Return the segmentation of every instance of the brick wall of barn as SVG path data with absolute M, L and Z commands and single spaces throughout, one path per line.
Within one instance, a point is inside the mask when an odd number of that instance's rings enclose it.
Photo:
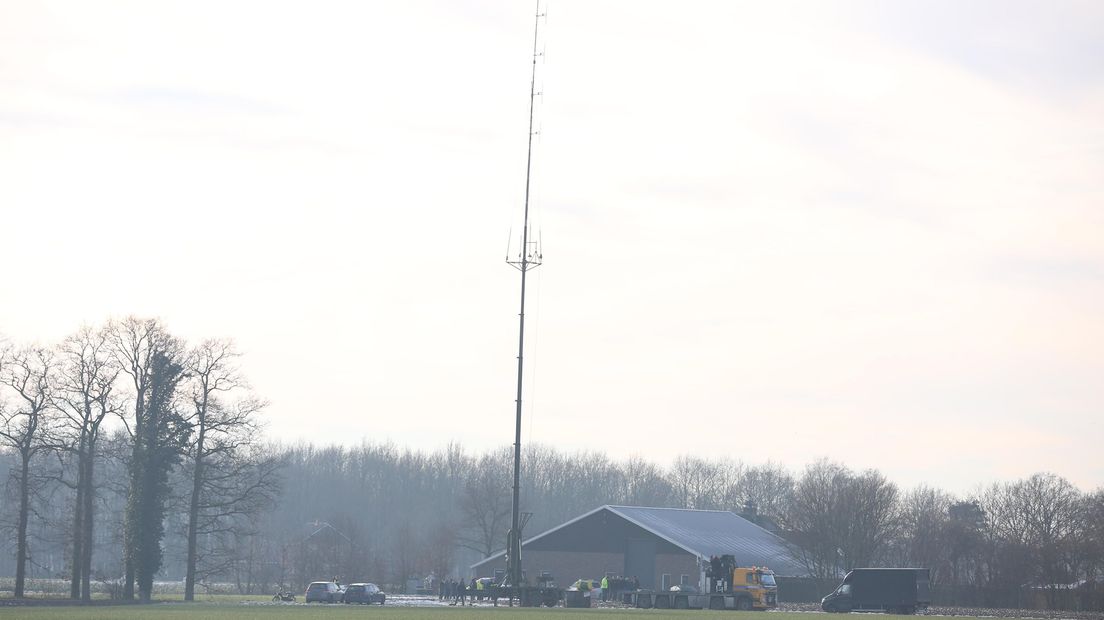
M 671 576 L 669 586 L 680 584 L 683 575 L 687 576 L 689 584 L 695 587 L 699 586 L 700 571 L 695 556 L 685 554 L 657 554 L 656 559 L 655 582 L 654 589 L 660 589 L 662 585 L 662 575 L 667 574 Z

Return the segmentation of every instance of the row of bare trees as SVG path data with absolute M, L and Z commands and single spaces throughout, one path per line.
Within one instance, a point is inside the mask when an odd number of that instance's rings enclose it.
M 568 453 L 534 444 L 524 451 L 523 509 L 534 515 L 525 532 L 531 536 L 605 503 L 733 510 L 789 539 L 811 574 L 827 580 L 854 566 L 930 566 L 937 587 L 970 604 L 1016 604 L 996 595 L 1031 583 L 1053 600 L 1066 584 L 1099 579 L 1104 572 L 1104 490 L 1084 493 L 1060 477 L 1043 473 L 986 487 L 963 498 L 926 486 L 903 491 L 876 471 L 856 471 L 822 459 L 795 473 L 775 463 L 753 465 L 683 456 L 666 468 L 636 457 L 619 463 L 599 453 Z M 352 447 L 310 445 L 266 446 L 265 456 L 233 451 L 229 443 L 206 441 L 222 433 L 193 418 L 193 434 L 180 466 L 170 472 L 170 512 L 163 521 L 173 562 L 162 575 L 192 584 L 213 579 L 237 583 L 243 593 L 283 585 L 300 587 L 317 578 L 369 579 L 401 587 L 409 577 L 464 575 L 466 565 L 502 548 L 509 515 L 510 448 L 472 455 L 455 445 L 427 453 L 371 442 Z M 126 431 L 110 435 L 96 462 L 107 472 L 95 489 L 107 521 L 125 530 L 133 438 Z M 271 483 L 275 462 L 283 463 L 284 492 L 270 509 L 242 483 Z M 79 511 L 58 511 L 39 508 L 40 549 L 49 544 L 41 524 L 60 528 Z M 56 475 L 53 457 L 30 467 L 31 497 Z M 124 566 L 126 558 L 100 540 L 100 562 Z M 203 389 L 190 391 L 189 415 L 202 415 Z M 244 399 L 220 415 L 247 415 L 258 404 Z M 16 480 L 21 477 L 22 456 L 13 449 L 6 459 Z M 216 477 L 195 476 L 197 457 L 201 466 L 220 473 Z
M 568 453 L 533 444 L 524 451 L 523 509 L 534 515 L 525 532 L 531 536 L 605 503 L 728 510 L 738 512 L 787 538 L 812 575 L 828 580 L 855 566 L 930 566 L 936 586 L 982 592 L 1015 589 L 1030 584 L 1052 591 L 1071 583 L 1104 577 L 1104 488 L 1086 494 L 1055 474 L 1039 473 L 1023 480 L 996 484 L 963 497 L 925 486 L 904 491 L 876 470 L 854 471 L 841 464 L 819 459 L 796 473 L 776 463 L 754 464 L 682 456 L 666 469 L 639 457 L 619 462 L 598 453 Z M 462 572 L 467 563 L 502 549 L 509 518 L 510 448 L 468 455 L 456 445 L 428 454 L 399 449 L 389 444 L 365 444 L 354 448 L 299 446 L 288 449 L 288 479 L 302 481 L 302 486 L 288 491 L 278 509 L 271 514 L 271 529 L 287 541 L 302 537 L 302 524 L 318 518 L 356 530 L 357 548 L 371 550 L 365 557 L 387 559 L 378 564 L 352 562 L 341 569 L 394 584 L 414 574 Z M 432 557 L 432 549 L 457 548 L 454 558 Z
M 1099 596 L 1100 587 L 1092 587 L 1104 580 L 1104 487 L 1085 494 L 1065 479 L 1050 473 L 1037 473 L 1021 480 L 997 483 L 962 498 L 926 485 L 903 492 L 876 471 L 853 472 L 838 464 L 820 461 L 810 465 L 795 481 L 790 508 L 779 516 L 783 529 L 798 545 L 799 552 L 814 576 L 829 577 L 848 567 L 886 565 L 931 567 L 934 584 L 951 587 L 972 604 L 1011 604 L 1009 593 L 1026 589 L 1044 592 L 1050 607 L 1056 607 L 1061 592 L 1087 586 Z
M 121 526 L 122 597 L 150 600 L 154 578 L 161 570 L 168 508 L 186 501 L 186 599 L 193 598 L 197 576 L 219 571 L 234 535 L 246 532 L 259 513 L 271 506 L 279 487 L 279 457 L 260 450 L 259 416 L 265 404 L 251 394 L 238 366 L 239 354 L 229 340 L 207 340 L 191 346 L 171 334 L 159 320 L 130 317 L 98 327 L 84 326 L 56 345 L 5 345 L 0 352 L 0 441 L 16 458 L 11 473 L 15 511 L 15 597 L 24 597 L 29 553 L 28 526 L 33 512 L 56 531 L 64 524 L 66 548 L 70 596 L 90 601 L 98 506 L 111 506 L 113 497 L 123 498 L 122 515 L 112 514 L 109 522 Z M 121 478 L 98 475 L 105 458 L 124 472 Z M 109 455 L 100 444 L 105 432 L 114 437 Z M 69 509 L 58 511 L 58 497 Z M 186 478 L 186 493 L 178 491 Z
M 16 577 L 16 596 L 23 595 L 28 567 L 69 581 L 71 596 L 90 599 L 92 581 L 120 574 L 120 595 L 149 599 L 154 575 L 182 580 L 189 600 L 201 582 L 235 581 L 243 592 L 277 585 L 300 586 L 313 579 L 335 575 L 400 585 L 417 575 L 459 576 L 467 565 L 502 548 L 510 510 L 511 450 L 507 447 L 475 455 L 454 444 L 429 453 L 366 441 L 358 446 L 262 445 L 260 419 L 265 407 L 241 375 L 240 356 L 229 341 L 211 340 L 188 345 L 155 320 L 128 318 L 101 326 L 81 328 L 56 345 L 0 346 L 0 475 L 6 474 L 7 498 L 0 510 L 0 533 L 11 541 L 10 566 Z M 638 457 L 617 462 L 598 452 L 569 453 L 533 443 L 523 451 L 523 510 L 533 515 L 524 533 L 531 536 L 603 504 L 733 510 L 788 538 L 811 575 L 827 580 L 854 566 L 917 565 L 931 567 L 936 586 L 981 592 L 1033 584 L 1046 591 L 1052 605 L 1063 586 L 1104 576 L 1104 488 L 1086 493 L 1056 475 L 1041 473 L 958 496 L 928 486 L 904 490 L 875 470 L 855 471 L 839 463 L 819 459 L 797 472 L 776 463 L 753 464 L 683 455 L 666 467 Z

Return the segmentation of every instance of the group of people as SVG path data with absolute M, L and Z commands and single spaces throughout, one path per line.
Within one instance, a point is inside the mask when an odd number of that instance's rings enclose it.
M 605 575 L 600 581 L 585 579 L 577 580 L 571 587 L 583 591 L 591 591 L 591 597 L 600 597 L 600 601 L 616 601 L 623 592 L 639 590 L 640 586 L 639 579 L 635 576 L 630 579 L 622 576 Z
M 630 579 L 623 576 L 611 576 L 607 575 L 602 578 L 601 585 L 602 592 L 601 597 L 603 601 L 618 600 L 619 595 L 623 592 L 630 591 L 634 591 L 639 589 L 639 579 L 635 576 Z
M 469 584 L 461 580 L 450 579 L 440 581 L 438 585 L 440 601 L 448 601 L 450 605 L 459 605 L 464 606 L 466 598 L 469 605 L 474 603 L 478 597 L 481 601 L 485 593 L 484 584 L 476 578 L 472 578 Z
M 488 592 L 486 588 L 493 588 L 493 586 L 485 586 L 484 581 L 473 577 L 468 584 L 461 580 L 451 579 L 437 581 L 438 595 L 438 601 L 447 601 L 451 605 L 472 605 L 477 599 L 482 601 L 485 596 L 494 596 L 494 592 Z M 622 592 L 639 590 L 640 584 L 638 577 L 627 578 L 622 576 L 611 576 L 607 575 L 598 583 L 591 584 L 590 580 L 579 580 L 576 584 L 583 590 L 600 590 L 594 594 L 600 596 L 602 601 L 617 600 L 616 597 Z

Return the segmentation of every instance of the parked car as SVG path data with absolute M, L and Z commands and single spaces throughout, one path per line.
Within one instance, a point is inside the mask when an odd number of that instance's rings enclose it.
M 349 585 L 345 590 L 343 598 L 343 602 L 347 604 L 357 603 L 358 604 L 367 604 L 378 603 L 382 606 L 385 602 L 386 596 L 375 583 L 355 583 Z
M 305 601 L 308 603 L 314 602 L 331 603 L 336 603 L 342 600 L 342 589 L 335 582 L 317 581 L 309 584 L 305 593 Z

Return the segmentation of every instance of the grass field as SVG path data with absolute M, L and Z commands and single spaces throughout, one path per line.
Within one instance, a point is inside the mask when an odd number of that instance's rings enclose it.
M 716 617 L 722 613 L 727 618 L 762 618 L 761 614 L 750 612 L 728 612 L 613 609 L 561 609 L 459 608 L 363 607 L 351 608 L 339 606 L 263 606 L 194 603 L 196 604 L 160 604 L 144 606 L 89 607 L 0 607 L 0 617 L 17 617 L 21 619 L 110 620 L 144 619 L 159 620 L 216 620 L 307 619 L 324 618 L 328 620 L 364 619 L 381 620 L 475 620 L 483 618 L 511 619 L 568 620 L 639 618 L 658 620 L 673 618 Z M 808 620 L 808 614 L 771 614 L 771 620 Z
M 712 611 L 696 610 L 578 609 L 559 609 L 491 607 L 435 608 L 359 606 L 355 607 L 311 605 L 257 605 L 197 602 L 99 607 L 0 607 L 0 616 L 32 620 L 47 619 L 78 620 L 136 620 L 148 618 L 152 620 L 223 620 L 302 619 L 353 620 L 474 620 L 485 618 L 504 620 L 515 618 L 538 620 L 603 620 L 639 618 L 648 620 L 730 618 L 737 620 L 810 620 L 809 613 Z M 878 615 L 869 617 L 881 620 L 905 620 L 903 616 Z
M 0 608 L 0 617 L 10 616 L 22 619 L 107 620 L 149 619 L 154 620 L 230 620 L 293 619 L 361 620 L 368 618 L 375 620 L 474 620 L 485 618 L 504 620 L 515 618 L 539 620 L 570 620 L 638 618 L 661 620 L 673 618 L 717 617 L 721 613 L 727 618 L 762 618 L 761 614 L 750 612 L 727 612 L 614 609 L 523 609 L 503 607 L 451 608 L 374 607 L 314 606 L 269 606 L 210 604 L 196 603 L 192 604 L 158 604 L 145 606 L 89 607 L 28 607 Z M 771 620 L 808 620 L 808 614 L 771 614 Z

